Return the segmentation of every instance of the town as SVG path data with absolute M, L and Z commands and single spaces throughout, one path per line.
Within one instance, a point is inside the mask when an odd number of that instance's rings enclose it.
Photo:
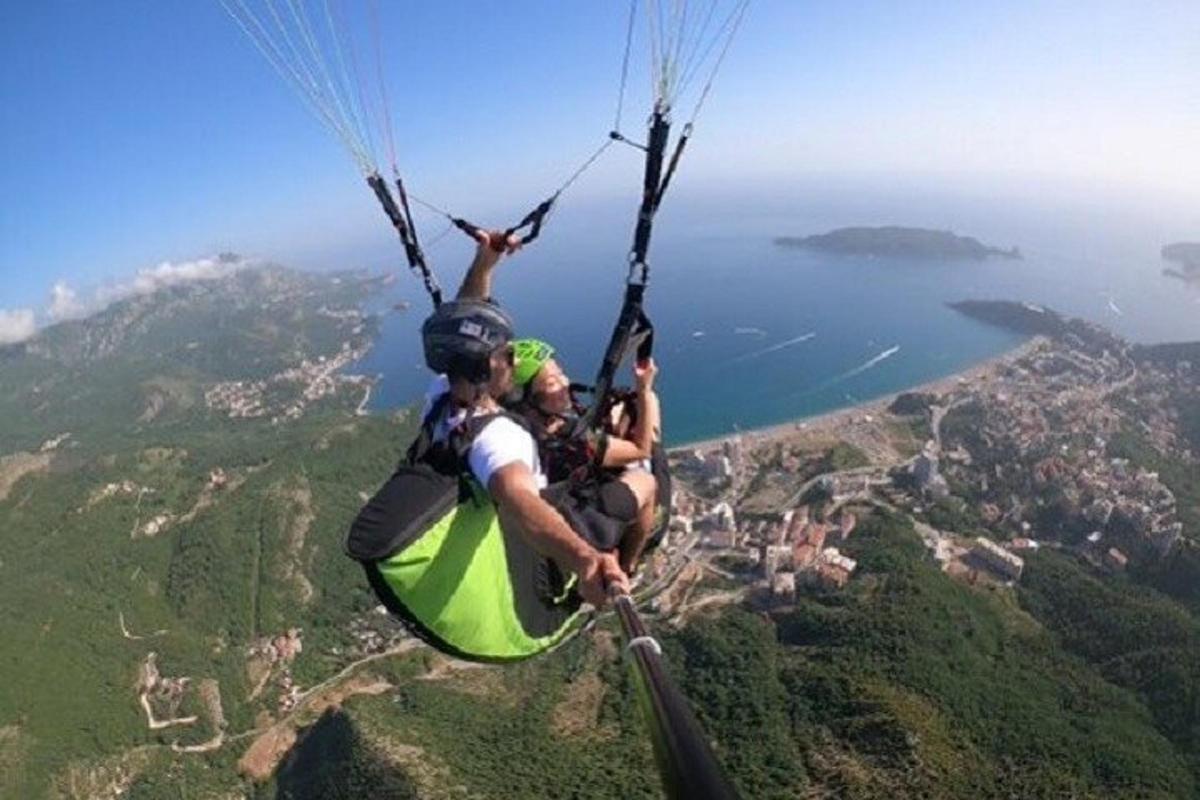
M 272 425 L 300 418 L 312 403 L 337 395 L 341 388 L 365 388 L 364 396 L 357 409 L 362 414 L 369 397 L 372 379 L 363 375 L 343 374 L 342 370 L 363 358 L 369 349 L 367 339 L 359 338 L 356 342 L 344 341 L 339 351 L 332 356 L 319 356 L 313 359 L 305 358 L 299 364 L 264 379 L 227 381 L 212 385 L 205 393 L 205 403 L 210 410 L 225 413 L 230 419 L 270 417 Z M 361 333 L 361 326 L 355 326 L 355 336 Z M 356 310 L 341 313 L 359 315 Z
M 881 404 L 837 414 L 810 425 L 801 423 L 763 435 L 748 434 L 672 453 L 673 472 L 686 488 L 678 490 L 662 572 L 680 574 L 683 561 L 699 560 L 724 576 L 745 580 L 763 603 L 788 602 L 797 592 L 839 590 L 852 579 L 857 564 L 840 551 L 861 516 L 878 507 L 910 515 L 932 558 L 948 573 L 970 583 L 1010 584 L 1021 579 L 1024 554 L 1042 547 L 1072 549 L 1099 566 L 1119 572 L 1134 558 L 1166 558 L 1184 533 L 1175 496 L 1155 472 L 1112 454 L 1110 443 L 1131 429 L 1145 436 L 1159 451 L 1195 464 L 1195 458 L 1180 441 L 1167 398 L 1170 387 L 1197 381 L 1196 367 L 1185 361 L 1166 368 L 1132 357 L 1129 346 L 1097 329 L 1095 337 L 1035 337 L 1017 351 L 984 367 Z M 894 432 L 904 420 L 928 437 L 911 453 L 905 453 Z M 829 458 L 841 447 L 842 458 Z

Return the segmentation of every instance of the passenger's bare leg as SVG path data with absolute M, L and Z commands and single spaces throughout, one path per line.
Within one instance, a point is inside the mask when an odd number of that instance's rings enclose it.
M 620 479 L 631 491 L 636 499 L 638 510 L 636 522 L 629 526 L 622 539 L 619 550 L 619 564 L 628 576 L 632 576 L 652 531 L 655 517 L 655 505 L 657 490 L 656 480 L 649 472 L 638 470 L 626 472 Z

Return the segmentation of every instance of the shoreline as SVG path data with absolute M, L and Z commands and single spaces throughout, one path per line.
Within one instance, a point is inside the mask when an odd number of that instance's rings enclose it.
M 888 406 L 901 394 L 916 392 L 944 393 L 954 387 L 980 378 L 1002 364 L 1021 358 L 1039 342 L 1040 337 L 1034 336 L 1026 339 L 1010 349 L 958 371 L 872 399 L 806 417 L 801 417 L 788 421 L 697 440 L 669 445 L 667 453 L 712 449 L 734 439 L 740 439 L 747 444 L 766 442 L 784 435 L 793 435 L 799 433 L 818 434 L 849 422 L 856 416 L 885 413 Z

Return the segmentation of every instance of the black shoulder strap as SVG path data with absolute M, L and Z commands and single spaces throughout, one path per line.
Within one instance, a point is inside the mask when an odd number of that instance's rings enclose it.
M 515 423 L 532 436 L 531 424 L 522 416 L 502 408 L 497 411 L 478 415 L 470 416 L 452 432 L 452 438 L 456 440 L 456 449 L 461 448 L 463 454 L 490 423 L 500 418 L 506 418 Z
M 435 426 L 444 414 L 451 401 L 451 394 L 447 391 L 435 399 L 429 411 L 423 419 L 416 439 L 411 444 L 406 455 L 406 459 L 409 464 L 414 464 L 425 456 L 432 446 Z
M 474 441 L 490 423 L 500 418 L 506 418 L 519 426 L 529 434 L 532 445 L 532 463 L 538 463 L 538 445 L 529 423 L 524 417 L 507 410 L 503 409 L 497 411 L 469 417 L 460 425 L 453 430 L 450 435 L 450 444 L 463 463 L 464 472 L 469 473 L 467 458 L 470 448 Z

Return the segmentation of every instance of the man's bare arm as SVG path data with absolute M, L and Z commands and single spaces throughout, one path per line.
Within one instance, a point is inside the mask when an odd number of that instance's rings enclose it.
M 638 415 L 632 439 L 645 454 L 645 458 L 650 458 L 655 443 L 661 435 L 661 411 L 658 395 L 651 389 L 639 390 L 637 397 Z
M 636 399 L 637 407 L 637 420 L 630 438 L 643 454 L 642 458 L 650 458 L 653 446 L 661 435 L 661 411 L 658 397 L 652 387 L 658 371 L 655 361 L 651 358 L 634 364 L 634 371 L 637 393 Z
M 538 552 L 551 558 L 579 577 L 581 593 L 588 602 L 598 606 L 603 605 L 609 583 L 627 588 L 627 579 L 613 555 L 597 551 L 572 530 L 564 518 L 540 496 L 533 474 L 525 464 L 517 462 L 498 469 L 490 479 L 488 489 L 505 524 L 514 526 Z
M 521 247 L 519 237 L 509 236 L 505 242 L 504 249 L 498 250 L 492 246 L 493 237 L 498 237 L 503 235 L 495 232 L 479 231 L 477 235 L 477 248 L 475 256 L 466 274 L 456 297 L 460 300 L 486 300 L 492 297 L 492 273 L 502 255 L 515 253 Z

